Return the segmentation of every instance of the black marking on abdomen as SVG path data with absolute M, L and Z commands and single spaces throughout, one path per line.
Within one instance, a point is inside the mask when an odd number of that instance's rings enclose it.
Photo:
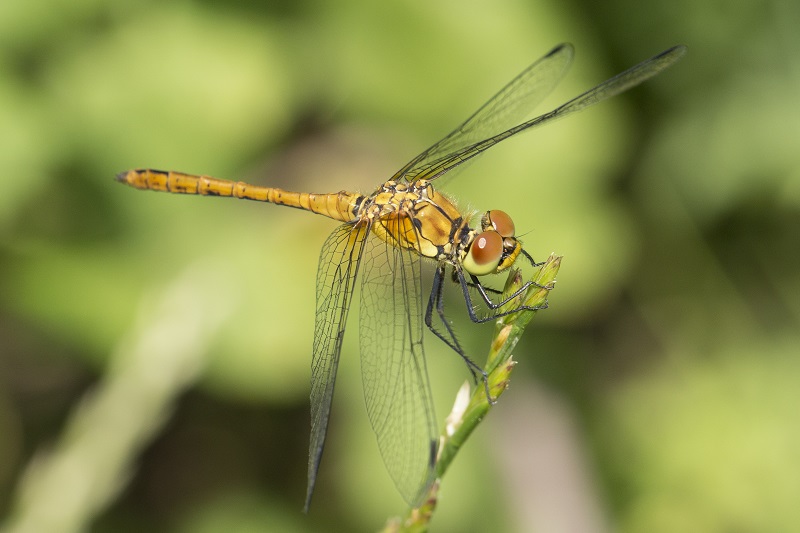
M 364 195 L 359 195 L 356 199 L 354 203 L 354 205 L 352 209 L 352 213 L 354 216 L 357 215 L 358 211 L 360 210 L 361 206 L 366 198 L 366 196 Z

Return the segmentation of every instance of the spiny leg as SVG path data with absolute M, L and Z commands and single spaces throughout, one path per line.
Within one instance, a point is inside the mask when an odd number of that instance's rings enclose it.
M 485 287 L 481 286 L 482 289 L 488 293 L 490 293 L 499 296 L 503 294 L 503 291 L 489 287 Z M 461 284 L 454 268 L 451 276 L 452 282 L 456 284 Z M 468 286 L 476 290 L 479 290 L 479 284 L 471 282 L 472 281 L 467 281 Z
M 453 282 L 468 286 L 478 291 L 484 302 L 490 309 L 495 310 L 504 305 L 524 292 L 532 286 L 542 289 L 551 289 L 551 286 L 544 286 L 533 281 L 527 281 L 518 289 L 512 294 L 495 304 L 489 295 L 489 293 L 500 296 L 504 291 L 484 286 L 476 275 L 469 273 L 471 281 L 467 281 L 463 276 L 463 271 L 454 265 L 452 276 Z M 521 251 L 534 268 L 542 266 L 546 262 L 536 263 L 530 255 L 523 248 Z M 542 308 L 532 309 L 529 307 L 522 307 L 517 310 L 537 310 Z M 487 319 L 500 317 L 505 315 L 493 315 Z M 477 322 L 474 317 L 474 313 L 471 313 L 471 318 Z M 467 296 L 467 300 L 471 299 Z
M 487 293 L 487 291 L 476 276 L 469 274 L 473 282 L 468 282 L 460 268 L 455 268 L 455 272 L 462 289 L 463 294 L 467 305 L 467 309 L 471 320 L 476 323 L 484 323 L 507 315 L 526 310 L 531 311 L 543 310 L 547 308 L 547 303 L 540 306 L 531 306 L 521 305 L 513 309 L 481 318 L 475 313 L 472 298 L 469 292 L 469 287 L 476 288 L 487 306 L 492 310 L 496 310 L 521 294 L 532 286 L 549 290 L 551 287 L 541 285 L 532 281 L 525 282 L 522 287 L 509 296 L 498 303 L 494 303 Z M 496 292 L 493 288 L 490 292 Z
M 524 248 L 520 250 L 522 254 L 526 257 L 534 268 L 538 268 L 546 263 L 546 261 L 539 262 L 537 263 L 527 251 L 526 252 Z
M 433 284 L 425 316 L 425 324 L 433 333 L 443 341 L 463 359 L 471 373 L 476 384 L 478 381 L 478 374 L 483 383 L 487 399 L 493 406 L 497 402 L 490 394 L 488 379 L 488 374 L 476 363 L 469 358 L 461 347 L 456 338 L 455 333 L 445 317 L 444 310 L 444 301 L 443 297 L 445 264 L 438 265 L 434 275 Z M 433 326 L 432 319 L 434 307 L 441 322 L 444 326 L 449 338 L 444 335 Z
M 444 265 L 438 266 L 434 274 L 433 283 L 425 316 L 425 324 L 431 331 L 451 348 L 464 358 L 463 351 L 458 342 L 452 329 L 444 317 L 442 302 L 443 288 Z M 449 337 L 447 337 L 434 327 L 432 319 L 434 307 L 440 319 L 446 330 Z M 469 360 L 468 365 L 474 374 L 473 367 L 478 366 Z

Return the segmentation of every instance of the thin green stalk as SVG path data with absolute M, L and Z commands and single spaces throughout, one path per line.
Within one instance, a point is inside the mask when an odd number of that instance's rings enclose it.
M 473 431 L 483 419 L 494 404 L 489 402 L 483 386 L 476 386 L 470 395 L 469 384 L 465 383 L 458 393 L 452 410 L 440 437 L 440 451 L 436 466 L 437 478 L 423 504 L 419 507 L 410 510 L 404 518 L 397 517 L 389 520 L 382 532 L 387 533 L 421 533 L 426 531 L 435 510 L 439 488 L 443 477 L 456 455 Z M 508 315 L 497 320 L 494 335 L 484 368 L 487 374 L 490 393 L 495 403 L 508 387 L 511 373 L 516 363 L 512 358 L 512 352 L 525 328 L 537 311 L 522 311 Z M 553 287 L 561 262 L 561 256 L 551 255 L 532 277 L 533 285 L 505 305 L 504 309 L 512 309 L 522 304 L 529 307 L 546 308 L 548 294 Z M 514 269 L 509 274 L 504 291 L 504 298 L 512 294 L 524 285 L 519 271 Z

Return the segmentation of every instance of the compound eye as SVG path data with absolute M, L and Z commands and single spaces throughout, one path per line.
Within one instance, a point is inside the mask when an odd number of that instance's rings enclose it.
M 496 270 L 503 253 L 503 237 L 496 231 L 490 230 L 482 233 L 475 237 L 471 245 L 463 262 L 463 265 L 466 271 L 477 276 L 488 274 Z
M 483 223 L 484 225 L 484 230 L 489 229 L 488 226 L 492 228 L 503 237 L 507 238 L 515 236 L 515 226 L 510 216 L 502 210 L 491 210 L 486 213 Z

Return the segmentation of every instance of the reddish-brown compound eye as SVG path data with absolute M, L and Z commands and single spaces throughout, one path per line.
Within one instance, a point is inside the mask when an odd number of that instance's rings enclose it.
M 489 230 L 477 235 L 474 239 L 463 262 L 463 265 L 466 271 L 477 276 L 488 274 L 496 270 L 503 253 L 503 239 L 500 234 L 493 230 Z
M 486 213 L 484 223 L 484 230 L 489 229 L 489 228 L 485 226 L 490 226 L 504 238 L 513 237 L 515 234 L 515 226 L 510 216 L 502 210 L 491 210 Z

